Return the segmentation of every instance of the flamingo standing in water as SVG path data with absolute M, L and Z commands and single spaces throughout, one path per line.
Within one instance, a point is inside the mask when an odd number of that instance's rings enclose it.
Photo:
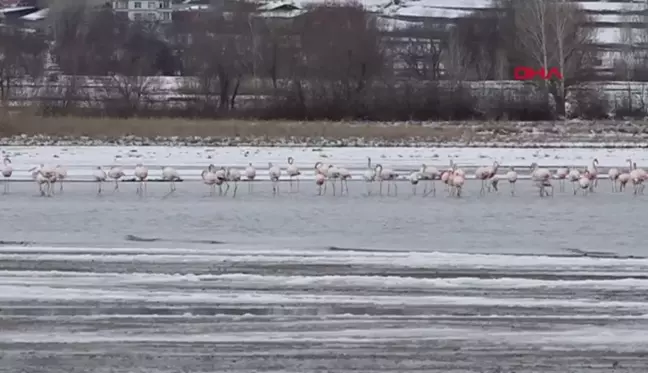
M 576 194 L 579 181 L 581 177 L 581 174 L 579 170 L 575 168 L 572 168 L 569 172 L 568 176 L 568 180 L 572 183 L 573 191 L 574 194 Z
M 454 195 L 458 198 L 460 198 L 462 194 L 463 188 L 465 181 L 465 174 L 463 170 L 457 169 L 457 165 L 453 163 L 453 172 L 451 176 L 450 186 L 451 186 L 450 192 L 451 196 Z
M 107 175 L 105 171 L 103 170 L 101 166 L 97 166 L 94 172 L 93 171 L 93 176 L 94 180 L 97 182 L 98 187 L 97 194 L 101 194 L 102 192 L 102 183 L 106 181 L 107 179 Z
M 376 174 L 380 187 L 380 194 L 382 197 L 382 182 L 387 180 L 387 194 L 389 197 L 392 184 L 394 188 L 394 196 L 398 195 L 397 194 L 397 185 L 395 181 L 398 176 L 392 169 L 385 168 L 380 164 L 375 165 Z
M 435 181 L 439 176 L 439 171 L 434 167 L 429 167 L 425 164 L 422 164 L 419 172 L 422 180 L 426 181 L 424 188 L 424 197 L 431 193 L 435 196 L 436 194 L 436 185 Z M 431 184 L 431 188 L 428 192 L 428 183 Z
M 367 157 L 368 161 L 367 166 L 367 170 L 363 173 L 363 178 L 366 184 L 367 191 L 367 195 L 370 196 L 372 191 L 371 187 L 376 178 L 376 171 L 372 166 L 370 157 Z
M 288 174 L 289 178 L 290 191 L 292 192 L 293 190 L 293 178 L 296 178 L 297 190 L 299 190 L 299 175 L 301 175 L 300 171 L 299 170 L 295 164 L 294 166 L 294 161 L 293 157 L 288 157 L 287 161 L 288 163 L 288 168 L 287 166 L 286 173 Z
M 551 188 L 553 196 L 553 187 L 550 180 L 552 174 L 548 170 L 543 168 L 539 168 L 538 164 L 534 162 L 531 165 L 531 178 L 538 188 L 541 197 L 548 197 L 549 195 L 546 189 Z
M 248 167 L 245 169 L 245 173 L 246 179 L 248 183 L 248 193 L 252 193 L 253 191 L 253 182 L 256 176 L 256 170 L 252 163 L 249 163 Z
M 274 166 L 271 162 L 268 163 L 269 171 L 269 177 L 272 183 L 273 189 L 273 195 L 277 195 L 279 192 L 279 182 L 281 175 L 281 170 L 278 166 Z
M 3 160 L 4 164 L 1 172 L 4 178 L 4 194 L 7 194 L 9 191 L 9 182 L 13 172 L 13 168 L 11 164 L 11 160 L 7 157 Z
M 349 194 L 348 184 L 348 180 L 352 178 L 351 174 L 347 168 L 338 168 L 338 170 L 340 181 L 340 195 L 344 195 L 345 190 L 347 195 Z
M 315 178 L 315 182 L 318 187 L 318 195 L 323 195 L 323 191 L 325 194 L 326 184 L 326 178 L 323 174 L 319 173 L 316 173 Z
M 591 165 L 587 167 L 587 172 L 588 176 L 592 182 L 589 187 L 590 192 L 594 190 L 594 188 L 598 186 L 598 171 L 597 167 L 599 163 L 598 159 L 594 158 Z
M 219 196 L 221 196 L 224 194 L 222 188 L 222 184 L 225 183 L 227 188 L 225 192 L 230 189 L 229 188 L 229 184 L 227 180 L 227 171 L 225 167 L 221 167 L 221 168 L 215 171 L 216 178 L 217 182 L 216 183 L 219 187 Z M 209 166 L 215 169 L 215 166 L 211 165 Z
M 42 196 L 52 197 L 52 179 L 54 179 L 54 170 L 41 164 L 40 166 L 34 167 L 29 170 L 31 173 L 33 178 L 36 182 L 39 187 L 40 195 Z M 47 187 L 46 192 L 43 189 L 44 184 Z
M 114 180 L 115 184 L 114 191 L 117 191 L 119 188 L 119 181 L 123 176 L 124 178 L 125 174 L 122 168 L 118 166 L 114 166 L 109 169 L 107 176 Z
M 567 177 L 569 173 L 569 169 L 565 167 L 562 167 L 557 169 L 554 175 L 554 178 L 558 180 L 559 188 L 560 193 L 565 191 L 565 180 Z
M 581 176 L 578 182 L 580 188 L 581 188 L 583 195 L 587 195 L 591 190 L 591 186 L 593 183 L 592 179 L 591 181 L 592 176 L 590 174 L 589 169 L 586 169 L 582 175 Z
M 499 167 L 499 162 L 495 161 L 492 166 L 484 167 L 478 167 L 475 173 L 475 177 L 481 181 L 481 185 L 480 194 L 483 195 L 486 193 L 486 185 L 489 180 L 496 174 Z
M 63 166 L 59 165 L 57 165 L 55 169 L 57 182 L 58 180 L 60 184 L 60 188 L 59 191 L 62 192 L 63 190 L 63 182 L 67 177 L 67 171 Z
M 176 190 L 175 182 L 181 179 L 178 173 L 174 168 L 167 166 L 166 167 L 162 167 L 162 180 L 171 182 L 170 183 L 170 190 L 169 194 L 175 192 Z
M 324 180 L 323 189 L 323 191 L 320 185 L 320 195 L 322 195 L 326 194 L 327 187 L 326 180 L 328 179 L 329 171 L 329 167 L 325 167 L 323 163 L 319 161 L 315 163 L 314 167 L 316 175 L 320 175 L 323 177 L 315 180 L 318 182 L 318 180 Z
M 412 186 L 412 195 L 416 195 L 416 188 L 419 182 L 422 178 L 422 177 L 419 171 L 415 171 L 409 175 L 408 179 Z
M 616 168 L 611 168 L 608 172 L 608 177 L 611 182 L 612 187 L 612 191 L 615 192 L 617 191 L 617 184 L 620 174 L 619 170 Z
M 512 196 L 516 195 L 515 194 L 515 185 L 518 179 L 518 177 L 517 173 L 512 166 L 510 168 L 506 175 L 506 179 L 507 179 L 510 185 L 510 191 Z
M 145 194 L 147 191 L 147 182 L 146 180 L 148 176 L 148 169 L 145 167 L 140 163 L 138 163 L 135 168 L 134 173 L 134 174 L 136 178 L 139 182 L 137 190 L 137 194 L 141 196 Z
M 241 179 L 241 174 L 237 169 L 233 169 L 228 167 L 226 171 L 226 176 L 227 180 L 234 183 L 234 187 L 232 199 L 236 197 L 236 195 L 238 187 L 238 183 Z M 228 187 L 226 190 L 225 195 L 229 189 L 229 185 L 228 183 Z
M 632 181 L 634 190 L 633 194 L 643 194 L 644 188 L 645 187 L 643 183 L 646 178 L 646 171 L 642 169 L 637 169 L 636 163 L 629 159 L 627 160 L 630 164 L 630 180 Z
M 211 196 L 215 195 L 215 187 L 217 183 L 217 178 L 214 165 L 210 164 L 207 169 L 203 170 L 201 174 L 202 179 L 204 184 L 208 185 L 210 188 L 210 194 Z

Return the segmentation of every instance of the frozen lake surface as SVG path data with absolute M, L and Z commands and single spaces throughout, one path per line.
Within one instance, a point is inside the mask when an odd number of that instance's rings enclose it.
M 399 197 L 366 197 L 364 183 L 350 183 L 350 196 L 316 196 L 313 182 L 302 182 L 300 193 L 283 193 L 273 198 L 269 183 L 255 183 L 253 195 L 242 185 L 236 198 L 207 196 L 207 187 L 197 182 L 179 183 L 176 194 L 164 198 L 168 185 L 150 182 L 148 197 L 137 198 L 134 184 L 123 183 L 120 192 L 97 196 L 94 184 L 73 182 L 53 198 L 39 198 L 33 183 L 13 183 L 11 194 L 2 196 L 0 263 L 0 372 L 61 372 L 257 372 L 495 372 L 611 372 L 644 372 L 648 357 L 648 263 L 643 232 L 647 197 L 609 192 L 607 181 L 602 181 L 598 192 L 585 196 L 557 192 L 553 198 L 540 199 L 528 181 L 520 181 L 516 198 L 509 195 L 505 184 L 501 193 L 479 197 L 479 183 L 469 180 L 464 199 L 447 198 L 440 187 L 436 197 L 411 196 L 409 186 L 401 184 Z
M 648 160 L 644 149 L 338 149 L 236 148 L 5 147 L 1 150 L 13 160 L 15 180 L 28 180 L 28 169 L 41 163 L 66 166 L 72 181 L 89 180 L 93 167 L 120 164 L 130 171 L 140 161 L 150 167 L 152 178 L 159 177 L 160 166 L 173 165 L 185 178 L 174 195 L 166 196 L 168 184 L 150 182 L 146 198 L 137 197 L 133 183 L 123 183 L 119 192 L 108 191 L 99 197 L 92 183 L 70 182 L 52 198 L 40 198 L 34 182 L 12 182 L 11 193 L 0 197 L 0 372 L 104 372 L 108 373 L 247 372 L 499 372 L 503 373 L 644 372 L 648 362 L 648 267 L 644 232 L 648 197 L 610 191 L 610 182 L 601 179 L 598 191 L 587 196 L 556 192 L 554 198 L 540 198 L 528 180 L 519 181 L 515 198 L 502 182 L 500 194 L 479 195 L 479 182 L 467 181 L 464 198 L 448 198 L 439 184 L 436 197 L 411 196 L 411 186 L 400 181 L 398 197 L 367 196 L 364 182 L 350 182 L 350 196 L 316 196 L 311 166 L 319 160 L 347 167 L 358 177 L 365 170 L 366 156 L 405 173 L 421 165 L 446 166 L 451 158 L 471 174 L 476 166 L 494 162 L 526 168 L 533 161 L 547 167 L 588 165 L 595 156 L 605 167 L 623 167 L 629 157 L 640 165 Z M 207 163 L 242 168 L 251 162 L 258 166 L 260 180 L 267 180 L 267 161 L 284 166 L 290 154 L 304 171 L 299 193 L 288 193 L 288 183 L 281 183 L 281 194 L 273 198 L 269 182 L 254 182 L 252 195 L 243 183 L 236 198 L 207 195 L 208 188 L 196 180 Z

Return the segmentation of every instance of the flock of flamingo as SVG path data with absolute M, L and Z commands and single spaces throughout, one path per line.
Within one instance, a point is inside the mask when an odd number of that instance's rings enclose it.
M 535 163 L 531 164 L 530 179 L 538 189 L 540 197 L 546 197 L 553 194 L 552 180 L 557 180 L 560 192 L 565 192 L 565 184 L 568 180 L 572 185 L 574 196 L 580 191 L 584 194 L 591 192 L 598 186 L 599 173 L 597 168 L 599 161 L 595 158 L 590 165 L 583 169 L 563 167 L 558 169 L 553 173 Z M 450 168 L 440 170 L 423 164 L 419 170 L 411 173 L 405 178 L 412 186 L 412 193 L 416 195 L 416 186 L 424 182 L 425 188 L 423 195 L 436 194 L 436 180 L 441 180 L 449 196 L 461 198 L 467 174 L 450 160 Z M 210 195 L 215 195 L 217 185 L 220 195 L 227 195 L 230 188 L 230 183 L 234 183 L 233 197 L 236 196 L 239 181 L 254 181 L 257 175 L 256 168 L 251 163 L 242 171 L 228 167 L 217 167 L 211 164 L 201 172 L 202 182 L 210 187 Z M 318 162 L 314 165 L 315 181 L 319 195 L 325 195 L 327 191 L 327 184 L 331 183 L 332 195 L 336 195 L 336 185 L 339 180 L 340 195 L 348 194 L 348 181 L 352 177 L 348 169 Z M 607 177 L 611 181 L 612 191 L 623 191 L 629 183 L 633 186 L 633 194 L 643 194 L 648 174 L 628 158 L 629 168 L 624 170 L 613 168 L 609 170 Z M 379 195 L 383 194 L 383 183 L 387 183 L 387 195 L 397 195 L 398 189 L 396 181 L 403 178 L 393 170 L 379 164 L 373 165 L 369 157 L 367 167 L 362 179 L 366 182 L 368 195 L 372 195 L 372 186 L 376 181 L 379 185 Z M 29 170 L 33 179 L 38 186 L 41 196 L 51 197 L 54 193 L 54 185 L 58 182 L 60 186 L 58 190 L 63 191 L 63 182 L 67 177 L 67 170 L 61 166 L 51 167 L 42 164 Z M 498 174 L 500 163 L 494 162 L 492 166 L 476 168 L 475 179 L 481 180 L 480 194 L 498 190 L 498 185 L 501 180 L 509 182 L 511 195 L 515 195 L 515 186 L 519 176 L 512 166 L 504 176 Z M 290 188 L 293 192 L 293 182 L 299 187 L 299 178 L 301 174 L 292 157 L 288 157 L 286 170 L 272 163 L 268 163 L 268 172 L 274 195 L 279 194 L 279 182 L 284 172 L 289 178 Z M 127 175 L 121 166 L 113 166 L 106 171 L 99 165 L 93 172 L 92 176 L 97 185 L 97 193 L 101 195 L 104 182 L 114 181 L 114 191 L 119 190 L 119 181 Z M 148 168 L 141 164 L 136 164 L 133 174 L 138 183 L 137 194 L 143 196 L 147 191 Z M 180 176 L 174 168 L 166 166 L 162 168 L 162 181 L 169 182 L 171 194 L 176 190 L 175 182 L 181 180 Z M 13 173 L 10 159 L 5 157 L 2 172 L 4 179 L 4 193 L 9 193 L 9 180 Z M 248 183 L 248 192 L 253 193 L 253 183 Z

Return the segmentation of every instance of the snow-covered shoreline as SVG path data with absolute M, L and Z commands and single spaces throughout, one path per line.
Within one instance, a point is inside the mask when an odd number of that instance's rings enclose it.
M 417 138 L 405 138 L 398 140 L 356 138 L 338 139 L 320 138 L 314 137 L 306 140 L 290 138 L 256 138 L 248 139 L 225 137 L 158 137 L 152 138 L 132 136 L 125 136 L 115 139 L 96 139 L 88 137 L 48 136 L 41 135 L 35 136 L 21 135 L 16 136 L 0 138 L 0 147 L 84 147 L 88 146 L 111 147 L 158 147 L 162 146 L 171 147 L 261 147 L 284 148 L 474 148 L 522 148 L 526 149 L 559 148 L 606 149 L 648 148 L 648 137 L 638 136 L 632 139 L 625 137 L 621 139 L 602 141 L 595 139 L 588 140 L 575 136 L 574 141 L 527 141 L 511 139 L 506 141 L 429 141 Z

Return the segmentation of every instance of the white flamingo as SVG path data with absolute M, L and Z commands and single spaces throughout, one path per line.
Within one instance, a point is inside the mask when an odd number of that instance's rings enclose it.
M 114 191 L 118 190 L 119 188 L 119 181 L 123 176 L 124 178 L 125 174 L 121 166 L 114 166 L 109 169 L 109 170 L 107 174 L 109 178 L 113 179 L 115 183 Z
M 232 198 L 235 198 L 238 188 L 238 183 L 241 179 L 241 173 L 237 169 L 227 168 L 226 174 L 227 180 L 234 183 L 234 188 Z M 228 187 L 225 193 L 226 195 L 228 188 L 229 190 L 229 185 L 228 183 Z
M 181 180 L 181 179 L 178 172 L 174 168 L 167 166 L 166 167 L 162 167 L 162 180 L 171 182 L 170 183 L 170 192 L 168 193 L 172 193 L 176 191 L 176 189 L 175 182 Z
M 59 189 L 62 193 L 63 189 L 63 182 L 67 177 L 67 171 L 63 166 L 59 165 L 57 165 L 55 169 L 57 182 L 58 180 L 60 184 L 60 189 Z
M 562 167 L 557 169 L 554 175 L 554 178 L 558 180 L 559 186 L 559 191 L 564 193 L 565 189 L 565 181 L 568 176 L 569 172 L 569 169 L 565 167 Z
M 35 180 L 39 188 L 41 196 L 45 196 L 50 197 L 52 196 L 52 181 L 51 181 L 54 177 L 53 172 L 54 174 L 54 170 L 41 164 L 40 166 L 34 167 L 28 171 L 31 172 L 33 180 Z M 47 188 L 47 193 L 43 189 L 44 184 Z
M 325 194 L 326 184 L 326 178 L 323 174 L 319 173 L 316 173 L 315 178 L 315 182 L 318 187 L 318 195 L 323 195 L 323 191 Z
M 97 194 L 101 194 L 102 192 L 102 183 L 106 181 L 107 179 L 107 175 L 105 171 L 103 170 L 101 166 L 97 166 L 93 173 L 93 177 L 94 179 L 97 183 L 98 187 Z
M 577 192 L 578 183 L 581 177 L 581 174 L 579 170 L 575 168 L 573 168 L 569 171 L 568 176 L 568 180 L 572 183 L 573 193 L 576 194 Z
M 608 177 L 611 182 L 612 187 L 612 191 L 615 192 L 617 191 L 617 184 L 620 174 L 619 170 L 616 168 L 611 168 L 608 172 Z
M 531 174 L 531 178 L 539 189 L 540 196 L 543 197 L 550 196 L 546 189 L 551 188 L 553 195 L 553 187 L 550 180 L 552 174 L 548 170 L 543 168 L 539 168 L 538 164 L 534 162 L 531 166 L 532 171 Z
M 278 166 L 274 166 L 271 162 L 268 163 L 269 171 L 269 177 L 272 183 L 273 191 L 273 195 L 277 195 L 279 192 L 279 183 L 281 175 L 281 170 Z
M 387 195 L 389 196 L 390 194 L 392 183 L 394 188 L 394 196 L 398 195 L 397 194 L 397 185 L 396 180 L 398 176 L 392 169 L 384 168 L 381 164 L 377 164 L 375 167 L 376 172 L 376 176 L 380 186 L 379 192 L 382 197 L 382 185 L 383 181 L 387 181 Z
M 256 177 L 256 169 L 250 162 L 245 170 L 245 176 L 248 183 L 248 193 L 252 193 L 253 189 L 253 183 L 252 183 Z
M 594 158 L 591 165 L 587 167 L 588 175 L 588 176 L 592 182 L 589 187 L 592 192 L 594 188 L 598 186 L 598 171 L 597 167 L 599 163 L 598 159 Z
M 314 167 L 316 175 L 320 175 L 322 176 L 325 183 L 324 183 L 323 187 L 323 191 L 321 190 L 322 188 L 320 188 L 320 195 L 322 195 L 326 194 L 327 186 L 326 182 L 328 178 L 329 168 L 324 166 L 325 165 L 321 162 L 319 161 L 315 163 Z
M 439 171 L 434 167 L 429 167 L 425 164 L 422 164 L 419 172 L 422 180 L 426 181 L 424 189 L 424 197 L 431 193 L 435 196 L 436 194 L 436 185 L 435 181 L 439 176 Z M 428 192 L 428 183 L 431 184 L 431 188 Z
M 453 164 L 454 169 L 451 181 L 451 195 L 455 195 L 458 198 L 460 198 L 462 194 L 463 188 L 465 181 L 465 173 L 462 169 L 457 169 L 457 165 Z
M 203 170 L 201 174 L 202 179 L 204 184 L 208 185 L 210 188 L 210 194 L 211 196 L 215 195 L 215 187 L 217 183 L 217 177 L 215 172 L 215 168 L 213 164 L 210 164 L 207 169 Z
M 3 177 L 4 177 L 4 194 L 6 194 L 9 192 L 9 188 L 10 176 L 11 178 L 13 172 L 13 168 L 11 164 L 11 160 L 7 157 L 5 157 L 3 163 L 3 167 L 1 172 Z
M 510 166 L 509 170 L 506 175 L 506 179 L 509 181 L 511 195 L 514 196 L 515 194 L 515 185 L 518 179 L 518 177 L 517 173 L 512 166 L 511 168 Z
M 419 171 L 415 171 L 410 174 L 408 178 L 409 181 L 412 186 L 412 195 L 416 195 L 416 188 L 419 182 L 422 178 L 420 173 Z
M 288 157 L 287 162 L 288 162 L 288 166 L 286 170 L 286 172 L 289 177 L 290 190 L 292 193 L 293 189 L 293 178 L 296 178 L 297 190 L 299 190 L 299 175 L 301 175 L 300 171 L 296 165 L 294 165 L 294 161 L 293 157 Z
M 227 184 L 226 185 L 226 191 L 229 190 L 229 184 L 227 180 L 227 171 L 225 167 L 221 167 L 221 168 L 215 171 L 216 181 L 217 179 L 216 185 L 218 185 L 219 189 L 219 196 L 221 196 L 224 194 L 222 188 L 223 183 Z M 213 167 L 215 170 L 215 166 L 211 165 L 209 166 Z
M 340 188 L 341 188 L 340 192 L 341 196 L 346 191 L 347 196 L 349 193 L 348 184 L 348 180 L 352 178 L 351 174 L 349 170 L 345 168 L 338 168 L 338 170 L 340 181 Z
M 637 169 L 636 163 L 628 159 L 631 169 L 630 175 L 630 179 L 633 184 L 633 190 L 634 188 L 633 194 L 643 194 L 644 189 L 645 187 L 643 183 L 646 178 L 646 172 L 642 169 Z
M 475 178 L 481 180 L 481 185 L 480 194 L 483 195 L 486 193 L 486 185 L 489 180 L 496 174 L 499 167 L 499 162 L 495 161 L 492 166 L 484 167 L 478 167 L 475 173 Z
M 368 161 L 367 165 L 367 169 L 363 174 L 363 178 L 366 184 L 367 191 L 367 195 L 370 196 L 372 191 L 371 187 L 376 178 L 376 172 L 371 163 L 371 158 L 367 157 Z
M 134 172 L 135 178 L 139 181 L 138 185 L 137 192 L 138 195 L 142 195 L 146 194 L 147 190 L 147 182 L 146 180 L 148 176 L 148 168 L 147 168 L 140 163 L 138 163 L 135 168 Z
M 591 179 L 591 177 L 589 169 L 586 169 L 582 175 L 581 176 L 578 182 L 580 188 L 581 188 L 583 195 L 589 194 L 587 193 L 591 190 L 591 184 L 592 186 L 593 182 Z
M 336 182 L 340 177 L 340 173 L 337 167 L 333 165 L 329 165 L 327 169 L 327 179 L 331 182 L 333 195 L 334 197 L 336 194 Z

